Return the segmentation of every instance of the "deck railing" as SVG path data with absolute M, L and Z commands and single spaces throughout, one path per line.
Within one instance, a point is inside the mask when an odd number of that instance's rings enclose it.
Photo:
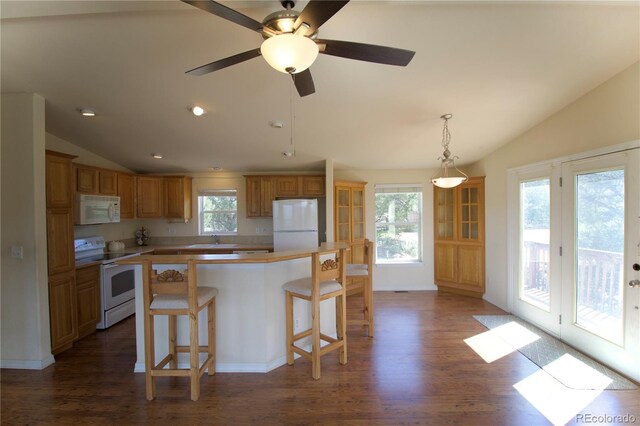
M 621 317 L 621 294 L 623 286 L 623 253 L 596 250 L 579 248 L 578 259 L 577 282 L 577 301 L 579 307 L 584 307 L 616 317 Z M 525 293 L 545 295 L 548 301 L 549 283 L 549 244 L 534 242 L 524 242 L 524 270 Z

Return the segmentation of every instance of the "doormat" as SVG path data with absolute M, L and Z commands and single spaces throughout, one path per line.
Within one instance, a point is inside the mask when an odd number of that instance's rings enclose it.
M 617 373 L 529 323 L 513 315 L 474 315 L 473 317 L 487 328 L 492 330 L 510 323 L 516 323 L 540 338 L 535 340 L 516 349 L 533 362 L 568 388 L 585 390 L 592 389 L 627 390 L 638 389 L 634 383 Z M 608 381 L 608 385 L 604 386 Z

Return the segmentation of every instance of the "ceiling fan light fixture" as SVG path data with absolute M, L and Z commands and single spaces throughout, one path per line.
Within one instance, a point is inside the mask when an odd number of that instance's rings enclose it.
M 441 167 L 431 176 L 431 181 L 435 186 L 446 189 L 455 187 L 467 181 L 468 177 L 467 175 L 455 166 L 454 160 L 458 158 L 457 156 L 452 156 L 449 147 L 451 136 L 448 127 L 448 120 L 452 118 L 452 114 L 446 114 L 441 116 L 444 121 L 442 146 L 444 147 L 443 155 L 437 159 L 441 161 Z
M 295 74 L 303 71 L 307 69 L 313 64 L 319 53 L 319 49 L 316 43 L 308 37 L 294 34 L 280 34 L 265 40 L 262 44 L 260 50 L 262 55 L 269 65 L 278 71 L 284 73 Z

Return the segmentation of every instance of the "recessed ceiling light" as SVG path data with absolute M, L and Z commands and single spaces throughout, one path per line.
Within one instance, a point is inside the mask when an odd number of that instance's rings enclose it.
M 215 166 L 211 167 L 211 170 L 214 171 L 221 171 L 222 169 L 222 167 L 218 166 Z
M 284 127 L 285 125 L 285 123 L 281 121 L 272 121 L 268 124 L 273 128 L 277 128 L 279 129 Z
M 163 155 L 162 154 L 158 154 L 156 153 L 157 154 L 152 154 L 152 157 L 155 159 L 162 159 L 163 157 Z
M 82 108 L 78 110 L 82 116 L 89 117 L 93 117 L 97 114 L 93 110 L 85 108 Z
M 206 110 L 202 107 L 196 105 L 191 108 L 192 113 L 196 116 L 201 116 L 206 113 Z

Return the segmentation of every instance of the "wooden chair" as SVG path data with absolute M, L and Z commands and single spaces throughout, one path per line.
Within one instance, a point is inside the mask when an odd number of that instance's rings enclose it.
M 372 241 L 366 239 L 361 245 L 357 244 L 352 245 L 352 263 L 346 264 L 347 292 L 347 296 L 362 294 L 363 300 L 362 318 L 357 318 L 347 319 L 347 325 L 363 325 L 367 326 L 368 337 L 373 337 L 374 328 L 373 309 L 373 284 L 372 275 L 373 269 L 372 265 L 373 251 L 374 249 Z
M 210 376 L 215 374 L 215 300 L 218 290 L 211 287 L 196 287 L 196 264 L 189 262 L 185 274 L 171 269 L 158 274 L 153 270 L 151 260 L 143 263 L 143 287 L 145 354 L 146 395 L 148 400 L 155 399 L 155 378 L 159 376 L 177 376 L 190 378 L 191 400 L 198 401 L 200 394 L 200 378 L 206 369 Z M 156 315 L 168 315 L 169 354 L 156 365 L 154 333 L 155 331 L 154 320 Z M 189 346 L 177 346 L 177 315 L 185 315 L 189 317 L 190 329 Z M 208 346 L 199 346 L 198 329 L 198 312 L 207 307 L 208 319 L 207 328 Z M 178 367 L 178 353 L 190 353 L 190 365 L 188 369 Z M 199 356 L 200 352 L 207 353 L 207 359 L 199 367 Z M 168 363 L 170 368 L 165 368 Z
M 333 350 L 339 350 L 339 363 L 345 365 L 347 360 L 346 315 L 345 269 L 346 249 L 340 249 L 315 253 L 311 255 L 312 269 L 311 277 L 288 282 L 283 287 L 285 291 L 286 317 L 286 326 L 287 364 L 294 365 L 294 352 L 311 361 L 312 365 L 312 377 L 317 380 L 321 377 L 320 357 Z M 293 297 L 309 301 L 311 305 L 312 324 L 310 329 L 294 334 L 293 321 Z M 337 339 L 322 333 L 320 329 L 320 302 L 335 297 L 336 309 L 336 321 Z M 307 351 L 295 345 L 296 341 L 311 336 L 312 343 L 311 351 Z M 333 259 L 321 261 L 320 256 L 332 253 L 338 255 Z M 329 342 L 321 348 L 321 341 Z

